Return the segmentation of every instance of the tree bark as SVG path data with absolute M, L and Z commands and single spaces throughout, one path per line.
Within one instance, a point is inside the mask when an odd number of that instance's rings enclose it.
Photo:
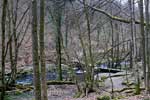
M 146 89 L 149 94 L 150 92 L 150 64 L 149 59 L 150 61 L 149 56 L 150 56 L 149 47 L 149 39 L 146 37 L 149 37 L 149 31 L 150 33 L 149 24 L 149 20 L 150 22 L 149 17 L 149 0 L 145 0 L 145 13 L 146 17 L 145 15 L 146 19 L 146 29 L 145 33 L 146 41 L 146 51 L 147 55 L 146 60 L 147 65 L 146 76 L 146 84 L 147 82 Z
M 57 59 L 58 74 L 58 80 L 62 80 L 63 79 L 62 76 L 61 59 L 61 27 L 62 13 L 62 8 L 63 10 L 62 6 L 64 5 L 60 5 L 64 2 L 61 0 L 57 0 L 59 1 L 54 1 L 55 11 L 55 18 L 56 32 L 56 45 Z
M 12 39 L 11 32 L 12 34 L 11 27 L 12 20 L 11 17 L 11 13 L 12 13 L 9 9 L 8 14 L 9 23 L 8 27 L 9 29 L 8 33 L 10 41 L 9 48 L 10 64 L 11 64 L 11 78 L 10 82 L 11 80 L 10 84 L 14 83 L 12 82 L 13 80 L 13 75 L 14 71 L 12 70 L 14 70 L 13 66 L 14 66 L 13 54 L 12 45 Z
M 40 79 L 39 62 L 38 47 L 38 43 L 37 28 L 37 0 L 32 0 L 32 48 L 33 62 L 34 79 L 35 93 L 35 100 L 41 100 L 41 86 L 40 82 L 41 84 Z
M 12 22 L 13 26 L 13 32 L 14 46 L 14 52 L 15 50 L 14 54 L 13 63 L 12 68 L 13 66 L 12 75 L 12 84 L 15 84 L 17 71 L 17 63 L 18 55 L 18 51 L 19 49 L 17 45 L 18 45 L 18 41 L 16 27 L 17 20 L 18 6 L 19 0 L 17 0 L 16 3 L 14 11 L 13 10 L 12 8 L 13 14 L 12 12 L 13 16 L 12 14 L 13 18 Z M 13 5 L 13 0 L 12 2 L 12 7 Z
M 46 69 L 45 58 L 45 54 L 44 39 L 44 26 L 45 22 L 44 24 L 45 20 L 45 0 L 40 0 L 40 31 L 39 35 L 40 41 L 40 58 L 41 72 L 41 81 L 42 95 L 42 100 L 48 100 L 47 95 L 47 90 L 46 75 Z
M 2 69 L 1 67 L 2 71 L 2 76 L 1 74 L 2 81 L 1 79 L 2 83 L 2 87 L 1 96 L 1 100 L 4 100 L 5 96 L 5 86 L 6 88 L 5 83 L 5 35 L 6 29 L 5 31 L 6 19 L 6 10 L 8 1 L 7 0 L 3 0 L 2 10 L 2 14 L 1 25 L 2 34 L 1 39 L 2 37 L 1 41 L 2 39 L 2 53 L 1 58 L 2 62 L 1 60 L 1 65 Z
M 144 18 L 143 5 L 143 0 L 140 0 L 139 3 L 140 16 L 140 20 L 141 24 L 140 23 L 141 30 L 141 34 L 142 38 L 141 42 L 142 50 L 142 58 L 143 68 L 144 82 L 146 87 L 146 56 L 145 52 L 146 54 L 145 49 L 145 38 L 144 25 Z

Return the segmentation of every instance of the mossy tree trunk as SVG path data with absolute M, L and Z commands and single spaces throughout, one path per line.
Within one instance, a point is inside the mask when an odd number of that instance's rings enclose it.
M 149 60 L 150 62 L 149 55 L 150 57 L 149 46 L 149 37 L 148 39 L 150 30 L 149 25 L 149 20 L 150 22 L 149 17 L 149 0 L 145 0 L 145 10 L 146 24 L 146 29 L 145 27 L 146 31 L 145 29 L 146 44 L 146 54 L 147 52 L 146 61 L 147 65 L 146 76 L 146 84 L 147 82 L 146 89 L 149 94 L 150 92 L 150 64 Z
M 35 100 L 41 100 L 41 89 L 40 74 L 39 60 L 38 49 L 38 43 L 37 28 L 37 0 L 32 0 L 32 48 L 33 62 L 34 79 L 35 93 Z
M 145 52 L 146 54 L 145 49 L 145 37 L 144 24 L 144 17 L 143 4 L 143 0 L 140 0 L 139 3 L 140 19 L 141 24 L 140 25 L 140 30 L 142 31 L 140 31 L 142 39 L 141 41 L 142 51 L 142 64 L 143 62 L 142 66 L 143 64 L 143 68 L 144 82 L 146 87 L 146 56 Z
M 56 45 L 57 59 L 56 59 L 58 70 L 58 80 L 62 80 L 63 79 L 62 76 L 61 59 L 61 27 L 62 15 L 62 11 L 64 4 L 63 6 L 64 2 L 65 1 L 59 0 L 55 0 L 53 1 L 54 3 L 54 10 L 55 10 L 54 14 L 55 22 L 54 20 L 55 24 L 54 22 L 56 29 Z
M 42 94 L 42 100 L 48 100 L 47 95 L 47 89 L 46 74 L 46 70 L 45 57 L 46 59 L 45 54 L 44 39 L 44 26 L 45 22 L 44 24 L 45 18 L 45 0 L 40 0 L 40 31 L 39 35 L 40 47 L 40 58 L 41 72 L 41 84 L 42 92 L 41 90 Z

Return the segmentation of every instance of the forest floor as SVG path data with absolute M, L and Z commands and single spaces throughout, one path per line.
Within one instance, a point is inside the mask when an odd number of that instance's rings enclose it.
M 98 93 L 90 93 L 87 97 L 79 98 L 75 98 L 76 93 L 77 91 L 77 87 L 74 85 L 49 85 L 48 88 L 48 96 L 49 100 L 97 100 L 96 98 L 100 96 L 108 95 L 106 96 L 110 95 L 111 87 L 111 83 L 109 78 L 105 80 L 105 84 L 102 89 L 101 87 L 99 90 L 101 91 Z M 150 96 L 144 94 L 147 94 L 143 92 L 142 93 L 141 95 L 136 95 L 136 96 L 132 94 L 133 95 L 128 95 L 124 93 L 126 92 L 121 92 L 123 93 L 119 93 L 115 94 L 115 97 L 118 98 L 116 97 L 121 97 L 122 95 L 122 99 L 116 99 L 114 100 L 150 100 Z M 19 95 L 9 94 L 8 97 L 9 99 L 7 100 L 34 100 L 34 98 L 33 89 L 32 91 L 24 93 L 18 94 Z M 119 76 L 121 77 L 115 77 L 111 78 L 113 79 L 114 86 L 114 90 L 119 90 L 126 87 L 122 85 L 121 85 L 124 79 L 123 76 Z
M 97 100 L 96 98 L 102 95 L 108 95 L 107 93 L 103 91 L 101 94 L 91 93 L 87 96 L 89 97 L 78 98 L 74 98 L 76 91 L 76 86 L 74 85 L 50 85 L 48 88 L 48 96 L 49 100 Z M 24 93 L 17 95 L 8 95 L 8 97 L 9 99 L 7 100 L 34 100 L 33 91 L 29 91 L 31 92 Z M 127 96 L 122 99 L 113 99 L 116 100 L 150 100 L 150 96 L 149 95 L 145 95 L 145 94 L 143 91 L 141 95 L 131 96 Z
M 74 85 L 49 85 L 48 88 L 48 96 L 49 100 L 96 100 L 96 96 L 97 98 L 98 94 L 94 93 L 89 94 L 88 97 L 80 98 L 74 98 L 76 91 L 76 86 Z M 11 100 L 34 100 L 34 98 L 33 91 L 29 91 L 31 92 L 24 93 L 17 95 L 12 95 L 14 94 L 8 95 L 7 99 L 8 98 Z

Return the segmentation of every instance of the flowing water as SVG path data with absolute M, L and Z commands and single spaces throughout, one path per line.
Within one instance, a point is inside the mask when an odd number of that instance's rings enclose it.
M 106 74 L 110 72 L 111 73 L 116 73 L 121 71 L 117 69 L 109 69 L 107 64 L 105 63 L 102 64 L 98 65 L 94 68 L 95 70 L 95 74 L 102 73 L 106 73 Z M 19 77 L 18 79 L 17 77 L 16 83 L 19 84 L 33 84 L 33 74 L 24 74 L 20 76 Z M 46 75 L 47 80 L 56 80 L 58 76 L 56 69 L 54 70 L 48 71 Z M 85 78 L 83 77 L 84 75 L 82 74 L 87 72 L 83 70 L 82 70 L 79 68 L 74 68 L 75 75 L 81 79 L 81 80 Z M 66 80 L 67 80 L 67 79 L 69 76 L 69 72 L 67 70 L 63 70 L 62 73 L 63 79 Z M 119 63 L 122 65 L 123 65 L 126 63 L 124 62 Z M 54 66 L 53 64 L 53 66 L 51 65 L 53 68 Z M 49 66 L 48 64 L 47 66 Z M 32 67 L 31 65 L 30 67 Z

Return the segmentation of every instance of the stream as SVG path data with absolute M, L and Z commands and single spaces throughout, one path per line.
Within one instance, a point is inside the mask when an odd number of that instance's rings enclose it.
M 105 64 L 98 65 L 94 68 L 95 72 L 95 75 L 100 73 L 101 74 L 108 74 L 110 72 L 111 74 L 121 72 L 121 70 L 119 69 L 109 69 L 107 64 L 103 63 Z M 29 84 L 33 84 L 33 74 L 24 74 L 20 76 L 19 76 L 16 81 L 17 84 L 21 84 L 24 85 Z M 53 80 L 57 80 L 58 75 L 56 69 L 54 70 L 47 71 L 46 77 L 48 81 Z M 80 68 L 74 67 L 76 68 L 73 68 L 75 75 L 81 79 L 82 80 L 84 79 L 84 75 L 83 74 L 87 72 L 83 70 L 80 69 Z M 68 76 L 69 78 L 69 73 L 68 71 L 63 69 L 62 72 L 62 74 L 63 80 L 67 80 Z M 124 62 L 122 62 L 119 64 L 123 65 L 127 64 Z M 51 66 L 49 65 L 47 64 L 47 66 Z M 31 64 L 30 67 L 32 67 Z M 128 62 L 127 63 L 128 65 Z

